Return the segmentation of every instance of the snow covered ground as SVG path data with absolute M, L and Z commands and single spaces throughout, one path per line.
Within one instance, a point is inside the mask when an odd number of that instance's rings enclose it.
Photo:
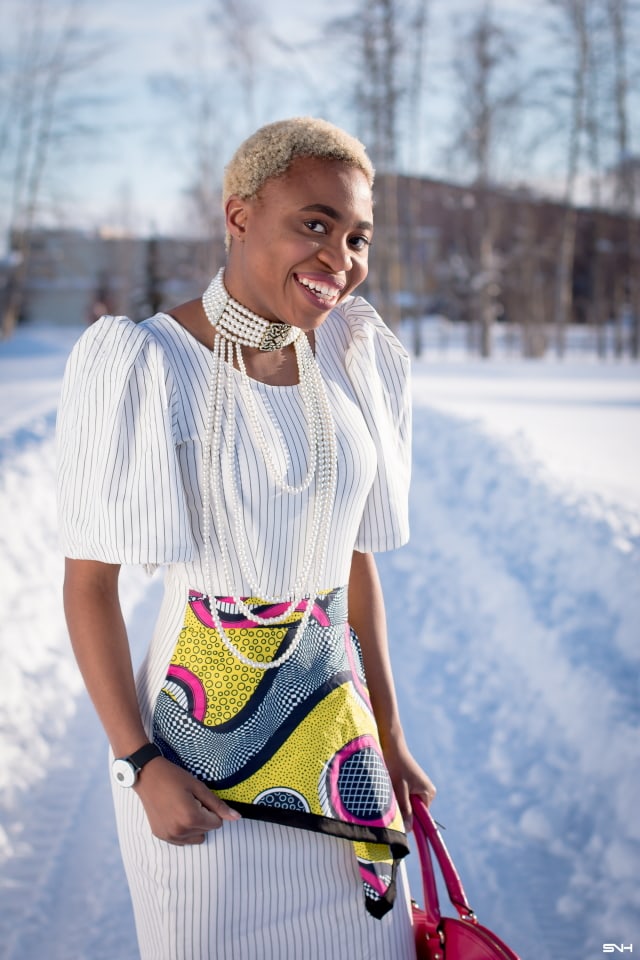
M 396 675 L 409 741 L 440 789 L 435 812 L 480 920 L 495 928 L 527 960 L 588 960 L 602 956 L 602 943 L 640 944 L 640 822 L 636 810 L 640 776 L 640 576 L 640 371 L 636 365 L 571 358 L 563 364 L 498 359 L 489 364 L 432 351 L 415 365 L 415 438 L 412 542 L 401 551 L 379 557 L 387 600 Z M 70 654 L 60 607 L 61 560 L 56 551 L 53 479 L 53 416 L 64 360 L 78 330 L 24 329 L 0 348 L 0 645 L 3 684 L 0 705 L 0 957 L 6 960 L 135 960 L 133 923 L 116 846 L 106 769 L 106 743 L 83 691 Z M 161 581 L 132 568 L 123 575 L 124 602 L 139 658 L 161 590 Z

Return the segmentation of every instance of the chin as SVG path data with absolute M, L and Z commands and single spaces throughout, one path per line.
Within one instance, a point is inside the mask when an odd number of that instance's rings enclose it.
M 326 310 L 323 311 L 312 317 L 306 318 L 295 317 L 289 318 L 286 322 L 293 326 L 300 328 L 305 332 L 309 332 L 320 327 L 330 314 L 339 304 L 337 304 Z

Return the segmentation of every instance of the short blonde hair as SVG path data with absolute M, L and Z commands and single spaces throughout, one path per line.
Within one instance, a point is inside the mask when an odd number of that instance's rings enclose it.
M 374 169 L 363 144 L 357 139 L 325 120 L 311 117 L 297 117 L 271 123 L 260 128 L 239 146 L 225 170 L 223 185 L 223 207 L 232 194 L 247 199 L 254 198 L 267 181 L 285 174 L 295 159 L 305 157 L 340 161 L 360 169 L 372 187 L 374 179 Z

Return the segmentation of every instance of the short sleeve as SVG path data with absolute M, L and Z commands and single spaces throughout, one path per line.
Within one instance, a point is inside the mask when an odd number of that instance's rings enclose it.
M 82 335 L 67 362 L 57 423 L 58 476 L 57 483 L 60 546 L 66 556 L 112 563 L 153 565 L 188 561 L 193 557 L 193 542 L 172 427 L 173 379 L 159 344 L 148 330 L 123 317 L 103 317 Z
M 361 410 L 376 448 L 377 469 L 374 481 L 366 502 L 355 545 L 356 550 L 363 552 L 394 549 L 406 543 L 409 537 L 408 501 L 411 466 L 411 406 L 409 357 L 403 346 L 367 301 L 357 296 L 345 308 L 351 340 L 345 359 L 347 373 L 360 403 Z

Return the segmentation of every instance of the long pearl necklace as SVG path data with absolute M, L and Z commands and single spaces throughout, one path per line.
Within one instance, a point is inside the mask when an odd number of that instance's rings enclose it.
M 296 650 L 310 617 L 314 601 L 320 591 L 330 532 L 337 477 L 337 450 L 333 417 L 323 378 L 306 336 L 300 329 L 281 323 L 273 323 L 253 313 L 231 297 L 224 286 L 224 268 L 213 279 L 202 297 L 204 310 L 215 331 L 203 453 L 203 500 L 204 572 L 214 624 L 223 643 L 234 656 L 246 665 L 265 670 L 276 668 L 288 660 Z M 254 438 L 264 457 L 267 468 L 276 485 L 288 495 L 300 494 L 308 488 L 315 476 L 316 484 L 312 524 L 308 544 L 285 611 L 275 617 L 261 617 L 238 596 L 231 599 L 249 620 L 262 625 L 284 624 L 299 607 L 303 613 L 292 641 L 284 654 L 269 662 L 257 661 L 245 656 L 230 640 L 221 622 L 215 599 L 211 569 L 211 514 L 217 531 L 225 582 L 232 583 L 231 555 L 225 532 L 224 514 L 228 512 L 234 536 L 236 554 L 242 573 L 255 595 L 266 604 L 283 598 L 268 597 L 257 582 L 249 558 L 250 547 L 244 529 L 237 466 L 235 461 L 236 413 L 234 358 L 240 372 L 240 387 Z M 300 391 L 308 430 L 309 456 L 308 468 L 303 481 L 294 487 L 285 480 L 291 461 L 279 427 L 274 423 L 286 454 L 284 470 L 276 464 L 260 421 L 260 416 L 242 354 L 242 345 L 269 351 L 279 349 L 292 343 L 296 353 Z M 225 394 L 228 399 L 226 472 L 230 494 L 226 504 L 223 495 L 222 419 Z

